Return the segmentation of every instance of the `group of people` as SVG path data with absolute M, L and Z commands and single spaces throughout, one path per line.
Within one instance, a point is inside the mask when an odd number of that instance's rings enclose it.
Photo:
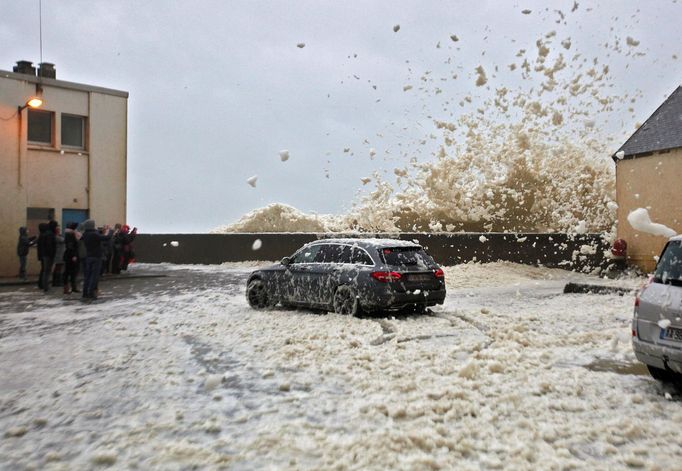
M 77 280 L 79 272 L 83 271 L 82 299 L 96 299 L 98 294 L 98 282 L 101 275 L 105 273 L 119 274 L 127 269 L 129 264 L 134 260 L 133 242 L 137 232 L 137 228 L 130 229 L 128 225 L 116 224 L 113 229 L 108 225 L 98 228 L 91 218 L 80 224 L 68 223 L 62 235 L 58 222 L 53 220 L 39 225 L 39 236 L 30 236 L 26 227 L 20 227 L 17 248 L 19 260 L 19 277 L 26 281 L 26 263 L 30 247 L 36 245 L 38 259 L 42 265 L 38 281 L 38 287 L 46 292 L 53 286 L 62 286 L 65 295 L 81 292 L 77 289 Z

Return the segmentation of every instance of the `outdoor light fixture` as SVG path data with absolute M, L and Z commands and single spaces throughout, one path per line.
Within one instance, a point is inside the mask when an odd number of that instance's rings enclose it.
M 19 106 L 19 112 L 20 112 L 27 108 L 38 108 L 42 106 L 43 104 L 43 99 L 38 96 L 34 96 L 29 99 L 23 106 Z

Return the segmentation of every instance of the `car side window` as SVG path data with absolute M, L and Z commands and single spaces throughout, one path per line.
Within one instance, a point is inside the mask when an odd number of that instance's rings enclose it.
M 314 245 L 305 247 L 300 250 L 293 256 L 291 262 L 292 264 L 303 263 L 310 263 L 314 262 L 317 256 L 320 251 L 321 245 Z
M 351 263 L 351 247 L 337 244 L 328 244 L 323 246 L 317 257 L 316 262 L 325 263 Z
M 373 265 L 373 262 L 367 253 L 362 249 L 358 247 L 352 247 L 351 259 L 351 263 L 356 264 L 369 265 Z
M 329 260 L 330 254 L 329 255 L 330 247 L 330 246 L 326 244 L 324 244 L 317 246 L 319 247 L 319 251 L 317 252 L 313 261 L 316 263 L 325 263 L 328 258 Z
M 342 246 L 337 246 L 337 250 L 336 252 L 337 258 L 336 263 L 340 263 L 347 264 L 351 263 L 352 257 L 352 247 L 344 245 Z

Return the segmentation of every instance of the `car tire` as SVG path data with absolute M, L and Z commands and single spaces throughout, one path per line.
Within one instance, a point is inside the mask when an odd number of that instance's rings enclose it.
M 275 304 L 267 293 L 265 285 L 263 281 L 259 279 L 255 279 L 248 284 L 246 294 L 247 300 L 250 306 L 255 309 L 265 309 L 271 307 Z
M 426 314 L 427 312 L 428 307 L 426 305 L 422 304 L 417 304 L 411 307 L 411 312 L 415 314 Z
M 647 368 L 652 377 L 655 379 L 663 382 L 678 383 L 682 380 L 682 375 L 677 374 L 673 372 L 660 368 L 649 365 L 647 365 Z
M 349 286 L 345 285 L 340 285 L 334 292 L 332 303 L 334 312 L 338 314 L 354 316 L 358 314 L 360 310 L 359 303 L 355 290 Z

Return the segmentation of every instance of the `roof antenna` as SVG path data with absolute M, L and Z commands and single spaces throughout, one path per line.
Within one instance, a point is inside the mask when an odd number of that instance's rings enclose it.
M 42 0 L 39 0 L 39 30 L 40 52 L 40 62 L 42 65 L 43 59 L 43 51 L 42 30 Z
M 39 0 L 39 40 L 40 60 L 38 72 L 38 81 L 36 85 L 36 93 L 41 96 L 42 93 L 42 77 L 43 57 L 43 50 L 42 27 L 42 0 Z

